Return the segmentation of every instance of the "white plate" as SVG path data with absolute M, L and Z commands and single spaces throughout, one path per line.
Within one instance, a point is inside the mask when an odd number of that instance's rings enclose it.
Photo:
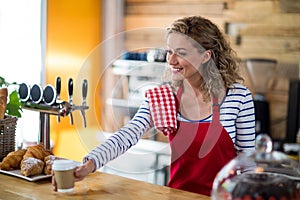
M 21 171 L 20 169 L 5 171 L 7 170 L 1 170 L 0 168 L 0 173 L 1 173 L 13 176 L 24 179 L 30 181 L 35 182 L 33 181 L 38 181 L 38 180 L 50 178 L 53 175 L 49 174 L 50 175 L 40 174 L 36 175 L 27 177 L 22 175 L 21 176 Z M 82 164 L 81 162 L 75 161 L 74 160 L 72 161 L 76 163 L 76 166 L 81 166 Z M 63 157 L 62 159 L 64 159 Z
M 27 177 L 22 175 L 21 176 L 21 171 L 19 170 L 10 170 L 8 171 L 4 170 L 0 170 L 0 174 L 1 173 L 17 177 L 30 181 L 35 181 L 48 178 L 52 176 L 50 173 L 49 175 L 41 174 Z

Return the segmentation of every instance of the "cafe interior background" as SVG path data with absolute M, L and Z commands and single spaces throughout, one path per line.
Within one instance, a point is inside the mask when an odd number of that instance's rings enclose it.
M 255 98 L 258 126 L 257 133 L 265 132 L 270 135 L 277 145 L 275 148 L 282 150 L 285 143 L 297 143 L 297 134 L 299 129 L 300 115 L 300 0 L 173 0 L 168 1 L 154 0 L 9 0 L 0 0 L 0 74 L 10 82 L 26 83 L 30 85 L 39 84 L 44 87 L 48 84 L 55 86 L 57 76 L 61 78 L 61 88 L 60 99 L 69 101 L 67 85 L 69 77 L 74 80 L 73 102 L 78 105 L 82 104 L 81 85 L 85 78 L 88 82 L 87 104 L 90 108 L 85 111 L 86 119 L 86 128 L 83 124 L 84 120 L 80 112 L 73 112 L 74 124 L 70 124 L 70 116 L 60 117 L 50 115 L 49 125 L 51 146 L 55 155 L 79 161 L 94 147 L 119 128 L 132 117 L 143 97 L 143 90 L 161 83 L 160 77 L 165 66 L 165 61 L 156 59 L 164 45 L 164 29 L 176 18 L 189 15 L 201 15 L 213 21 L 227 34 L 233 48 L 243 60 L 241 70 L 245 78 L 245 83 L 251 90 Z M 151 129 L 136 147 L 101 170 L 164 185 L 168 175 L 165 169 L 168 165 L 169 151 L 166 137 Z M 40 112 L 23 109 L 22 117 L 18 119 L 16 137 L 17 146 L 24 146 L 38 142 L 41 130 L 40 123 Z

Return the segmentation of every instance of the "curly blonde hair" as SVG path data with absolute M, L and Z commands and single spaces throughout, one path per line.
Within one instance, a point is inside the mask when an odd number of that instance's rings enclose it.
M 203 65 L 201 72 L 204 80 L 200 86 L 200 90 L 204 92 L 205 99 L 209 100 L 211 95 L 215 95 L 220 93 L 220 90 L 225 90 L 233 86 L 234 83 L 238 82 L 242 82 L 244 79 L 238 74 L 239 68 L 240 60 L 237 56 L 235 51 L 231 47 L 229 43 L 225 37 L 216 25 L 209 20 L 200 16 L 189 16 L 191 17 L 186 17 L 175 20 L 167 30 L 167 36 L 172 33 L 179 33 L 183 34 L 197 43 L 198 49 L 201 45 L 201 49 L 209 50 L 212 52 L 210 61 Z M 173 87 L 178 87 L 179 83 L 173 82 Z

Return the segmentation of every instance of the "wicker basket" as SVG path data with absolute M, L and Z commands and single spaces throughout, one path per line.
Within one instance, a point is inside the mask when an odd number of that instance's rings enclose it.
M 5 116 L 5 119 L 0 120 L 0 163 L 6 155 L 10 152 L 14 151 L 15 149 L 15 133 L 16 129 L 17 119 L 16 117 L 9 116 Z

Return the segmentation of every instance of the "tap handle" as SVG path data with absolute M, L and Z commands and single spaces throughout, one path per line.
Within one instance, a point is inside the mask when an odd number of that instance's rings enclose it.
M 61 78 L 59 77 L 57 77 L 56 82 L 56 88 L 57 94 L 59 97 L 61 90 Z
M 56 100 L 60 100 L 61 85 L 61 78 L 58 76 L 56 79 L 56 89 L 57 95 Z M 57 121 L 60 122 L 60 117 L 58 114 L 57 119 Z
M 68 82 L 68 91 L 70 98 L 73 94 L 73 80 L 71 77 Z
M 82 90 L 82 96 L 84 100 L 86 99 L 87 95 L 88 83 L 86 79 L 83 81 Z

